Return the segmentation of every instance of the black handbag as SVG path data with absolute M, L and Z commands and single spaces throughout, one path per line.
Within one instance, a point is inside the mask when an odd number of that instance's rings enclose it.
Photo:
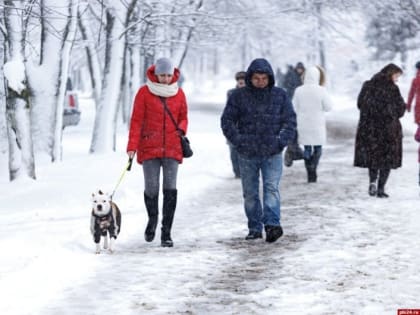
M 188 158 L 192 156 L 193 152 L 191 148 L 189 139 L 184 135 L 183 136 L 183 131 L 179 128 L 175 120 L 172 115 L 167 106 L 166 101 L 163 97 L 160 97 L 165 109 L 176 128 L 179 136 L 182 149 L 183 156 L 184 158 Z

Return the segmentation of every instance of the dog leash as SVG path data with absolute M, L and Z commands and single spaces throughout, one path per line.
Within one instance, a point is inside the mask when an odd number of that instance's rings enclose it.
M 121 175 L 117 184 L 114 189 L 111 195 L 110 196 L 111 201 L 115 193 L 123 178 L 126 172 L 131 170 L 133 159 L 133 157 L 132 157 L 130 158 L 129 158 L 128 162 Z

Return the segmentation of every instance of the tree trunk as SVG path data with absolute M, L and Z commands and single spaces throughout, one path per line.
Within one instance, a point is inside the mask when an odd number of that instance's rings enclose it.
M 99 59 L 99 54 L 93 43 L 95 42 L 95 38 L 89 22 L 89 15 L 85 7 L 88 4 L 86 3 L 80 6 L 78 22 L 82 37 L 86 44 L 85 49 L 87 58 L 87 62 L 90 75 L 91 84 L 95 101 L 96 106 L 97 108 L 100 101 L 100 97 L 102 89 L 102 74 L 101 67 Z
M 4 76 L 2 70 L 0 73 L 0 154 L 4 154 L 7 153 L 7 130 L 6 111 L 5 90 L 4 88 L 5 86 Z M 0 45 L 0 60 L 2 61 L 5 59 L 4 52 L 6 48 L 4 47 L 7 45 Z M 1 33 L 0 36 L 2 36 Z
M 125 63 L 125 53 L 127 49 L 126 36 L 126 28 L 133 13 L 138 0 L 131 0 L 128 6 L 121 2 L 108 0 L 106 4 L 106 15 L 107 19 L 106 28 L 106 35 L 105 60 L 103 76 L 103 82 L 100 101 L 96 114 L 90 150 L 91 153 L 101 153 L 108 152 L 116 149 L 116 130 L 118 117 L 118 113 L 121 103 L 121 99 L 127 103 L 127 94 L 125 94 L 128 87 L 124 70 L 127 70 Z M 121 94 L 125 97 L 120 98 Z
M 129 113 L 128 113 L 130 98 L 130 77 L 132 76 L 131 71 L 132 69 L 130 63 L 131 65 L 131 49 L 128 49 L 126 45 L 123 66 L 122 80 L 121 84 L 122 88 L 121 99 L 120 97 L 121 107 L 121 114 L 123 123 L 126 124 L 128 120 Z
M 9 145 L 9 179 L 12 181 L 20 177 L 26 176 L 36 180 L 35 171 L 35 166 L 30 124 L 30 117 L 29 94 L 27 89 L 24 90 L 19 94 L 15 91 L 9 88 L 6 100 L 7 122 L 7 126 Z
M 106 38 L 106 52 L 101 95 L 100 102 L 96 113 L 90 151 L 92 153 L 103 153 L 115 150 L 115 137 L 118 106 L 121 84 L 125 43 L 125 36 L 119 38 L 125 28 L 121 21 L 126 21 L 122 17 L 127 10 L 123 4 L 119 2 L 112 2 L 112 5 L 108 4 L 107 13 Z
M 72 44 L 68 37 L 70 18 L 76 14 L 71 14 L 71 6 L 76 4 L 79 0 L 70 0 L 62 1 L 62 5 L 57 7 L 56 0 L 43 0 L 41 4 L 47 8 L 56 8 L 53 10 L 46 9 L 41 19 L 42 35 L 43 33 L 40 55 L 39 65 L 32 63 L 28 63 L 27 74 L 32 93 L 31 94 L 31 121 L 35 152 L 48 154 L 52 162 L 59 160 L 61 153 L 61 138 L 63 107 L 66 81 L 67 81 L 67 69 L 69 61 L 68 54 Z M 65 17 L 57 20 L 57 13 Z M 62 76 L 66 76 L 63 80 Z
M 324 39 L 324 23 L 322 17 L 322 3 L 315 3 L 316 7 L 318 26 L 317 24 L 318 32 L 317 30 L 318 37 L 318 41 L 317 39 L 318 44 L 319 56 L 319 62 L 321 67 L 326 70 L 326 63 Z
M 7 95 L 6 96 L 6 114 L 9 155 L 9 178 L 11 181 L 21 177 L 28 177 L 36 180 L 35 169 L 35 163 L 31 130 L 30 111 L 30 96 L 29 89 L 26 82 L 26 74 L 24 60 L 26 25 L 22 20 L 27 22 L 27 19 L 22 18 L 17 12 L 25 12 L 25 1 L 19 1 L 5 0 L 4 17 L 4 22 L 7 33 L 5 43 L 8 50 L 5 50 L 6 62 L 3 68 L 5 73 L 10 71 L 6 68 L 12 67 L 13 71 L 13 78 L 5 78 Z M 8 65 L 7 62 L 14 62 Z M 15 82 L 8 82 L 11 79 Z
M 62 150 L 63 115 L 64 105 L 66 93 L 67 77 L 68 79 L 69 74 L 70 54 L 74 39 L 77 23 L 76 15 L 78 3 L 78 0 L 70 0 L 68 4 L 68 13 L 67 24 L 64 32 L 63 33 L 61 55 L 59 67 L 57 91 L 56 95 L 55 120 L 56 122 L 53 137 L 52 161 L 61 160 Z

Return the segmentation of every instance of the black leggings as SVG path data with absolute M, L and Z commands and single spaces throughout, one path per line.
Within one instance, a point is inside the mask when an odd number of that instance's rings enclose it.
M 373 169 L 369 168 L 369 175 L 370 183 L 376 183 L 377 180 L 378 179 L 378 185 L 379 188 L 383 188 L 384 187 L 386 183 L 390 173 L 390 169 Z M 379 180 L 378 178 L 378 174 L 379 176 Z

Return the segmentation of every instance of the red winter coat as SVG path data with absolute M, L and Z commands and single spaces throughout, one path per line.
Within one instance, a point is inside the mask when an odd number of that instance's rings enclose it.
M 412 102 L 415 95 L 415 103 L 414 112 L 415 122 L 420 125 L 420 70 L 418 70 L 416 76 L 412 81 L 411 87 L 409 92 L 407 104 L 407 110 L 410 111 Z
M 420 125 L 419 125 L 416 132 L 415 136 L 415 140 L 418 142 L 420 142 Z M 418 161 L 420 164 L 420 147 L 419 145 L 418 154 Z
M 181 163 L 183 158 L 179 135 L 175 126 L 167 113 L 159 96 L 152 94 L 146 84 L 140 88 L 135 97 L 131 119 L 127 151 L 136 151 L 137 155 L 137 160 L 140 165 L 143 161 L 155 158 L 171 158 L 176 160 Z M 188 122 L 187 113 L 187 105 L 185 95 L 181 88 L 179 88 L 177 94 L 166 98 L 166 103 L 179 128 L 186 134 Z M 154 74 L 155 65 L 152 65 L 147 71 L 147 76 L 150 81 L 157 83 L 157 78 Z M 173 78 L 171 84 L 175 82 L 179 79 L 180 73 L 178 69 L 175 69 Z

